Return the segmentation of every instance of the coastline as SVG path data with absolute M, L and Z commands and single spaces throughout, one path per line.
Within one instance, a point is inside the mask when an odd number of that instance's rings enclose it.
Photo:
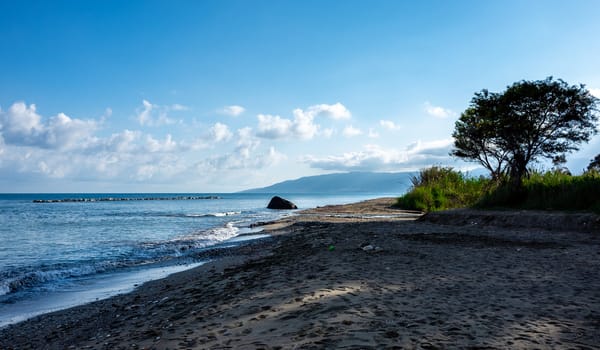
M 77 307 L 43 315 L 0 329 L 0 349 L 118 348 L 310 348 L 355 347 L 366 348 L 406 347 L 439 348 L 449 347 L 542 348 L 593 347 L 600 342 L 600 254 L 600 236 L 596 234 L 561 228 L 560 223 L 552 222 L 552 229 L 510 226 L 504 222 L 498 227 L 468 219 L 450 218 L 440 222 L 412 213 L 390 209 L 391 199 L 379 199 L 342 206 L 329 206 L 306 210 L 276 222 L 262 223 L 264 229 L 271 237 L 252 244 L 243 245 L 226 256 L 196 268 L 171 275 L 164 279 L 148 282 L 131 292 Z

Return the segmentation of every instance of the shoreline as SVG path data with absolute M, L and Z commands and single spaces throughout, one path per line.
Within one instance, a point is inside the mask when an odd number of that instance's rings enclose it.
M 390 199 L 379 199 L 342 206 L 330 206 L 305 210 L 296 215 L 263 225 L 264 232 L 272 235 L 256 246 L 244 245 L 236 253 L 198 267 L 145 283 L 132 292 L 77 307 L 43 315 L 0 329 L 0 348 L 30 348 L 51 349 L 70 348 L 182 348 L 320 348 L 343 347 L 379 348 L 386 347 L 459 347 L 520 348 L 545 347 L 560 348 L 593 346 L 600 343 L 600 259 L 600 238 L 598 234 L 556 229 L 552 231 L 537 228 L 488 226 L 484 223 L 452 225 L 452 218 L 441 224 L 418 218 L 416 213 L 399 214 L 398 209 L 389 209 Z
M 261 245 L 263 240 L 271 238 L 260 229 L 247 227 L 241 227 L 242 233 L 225 241 L 202 249 L 194 254 L 193 259 L 183 260 L 179 262 L 157 262 L 142 266 L 136 266 L 122 270 L 112 271 L 97 275 L 84 276 L 57 291 L 51 290 L 35 296 L 35 298 L 25 297 L 17 300 L 18 305 L 13 306 L 14 300 L 0 306 L 0 312 L 4 312 L 0 321 L 0 330 L 4 328 L 32 318 L 77 307 L 133 292 L 146 283 L 167 278 L 174 274 L 188 271 L 214 261 L 230 256 L 234 256 L 245 250 L 246 245 L 257 247 Z

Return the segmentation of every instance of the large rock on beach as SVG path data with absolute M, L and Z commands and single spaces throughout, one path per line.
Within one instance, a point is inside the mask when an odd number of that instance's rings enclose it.
M 297 209 L 297 206 L 292 202 L 278 196 L 274 196 L 270 201 L 267 207 L 269 209 L 287 210 L 292 209 Z

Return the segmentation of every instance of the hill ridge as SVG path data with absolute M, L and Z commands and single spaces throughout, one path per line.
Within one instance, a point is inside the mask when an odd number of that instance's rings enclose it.
M 240 193 L 289 193 L 293 194 L 312 193 L 384 193 L 400 195 L 406 191 L 411 185 L 410 178 L 416 172 L 396 172 L 392 173 L 382 172 L 344 172 L 319 175 L 307 176 L 280 182 L 266 187 L 256 188 L 240 191 Z

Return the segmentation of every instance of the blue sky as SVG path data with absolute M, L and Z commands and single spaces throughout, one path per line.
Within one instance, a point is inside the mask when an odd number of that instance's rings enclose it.
M 484 88 L 499 92 L 514 81 L 542 79 L 551 75 L 573 84 L 583 84 L 600 96 L 600 39 L 600 1 L 116 1 L 0 1 L 0 192 L 226 192 L 261 186 L 302 176 L 345 171 L 406 171 L 439 163 L 467 169 L 470 165 L 448 157 L 454 123 L 475 92 Z M 567 159 L 570 170 L 579 173 L 600 150 L 600 138 L 596 137 Z

